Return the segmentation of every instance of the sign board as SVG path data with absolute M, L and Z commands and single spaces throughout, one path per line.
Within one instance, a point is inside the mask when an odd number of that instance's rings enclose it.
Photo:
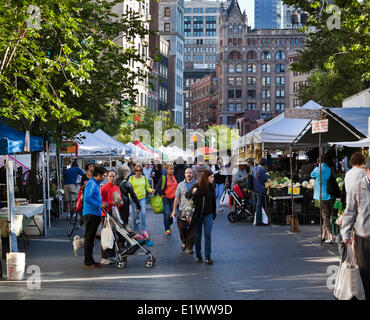
M 77 152 L 78 146 L 77 142 L 71 141 L 64 141 L 59 145 L 58 145 L 60 153 L 66 154 L 71 153 L 75 153 L 77 157 Z
M 310 119 L 316 120 L 320 119 L 320 110 L 307 109 L 295 108 L 286 108 L 284 111 L 284 116 L 285 118 L 302 119 Z
M 293 195 L 300 195 L 300 187 L 293 187 Z M 292 190 L 290 186 L 288 189 L 288 194 L 290 195 L 292 194 L 291 190 Z
M 326 120 L 314 121 L 312 124 L 312 134 L 321 132 L 321 133 L 329 131 L 328 130 L 328 119 L 324 119 Z

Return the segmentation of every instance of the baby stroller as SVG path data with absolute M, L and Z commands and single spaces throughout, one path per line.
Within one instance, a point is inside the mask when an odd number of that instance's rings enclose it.
M 116 263 L 116 267 L 120 269 L 124 268 L 127 263 L 127 257 L 131 255 L 148 255 L 145 261 L 145 267 L 150 268 L 154 266 L 156 260 L 149 250 L 144 246 L 149 244 L 150 240 L 148 235 L 145 237 L 135 234 L 136 233 L 126 231 L 126 230 L 118 211 L 116 207 L 113 207 L 112 211 L 112 215 L 106 214 L 106 219 L 108 219 L 113 232 L 114 238 L 114 245 L 115 249 L 118 254 L 118 260 Z M 143 252 L 137 253 L 140 248 Z M 136 241 L 135 237 L 139 238 Z
M 253 211 L 252 206 L 250 202 L 251 195 L 243 185 L 237 184 L 231 189 L 228 189 L 228 193 L 230 197 L 230 201 L 233 200 L 234 204 L 234 210 L 229 213 L 227 217 L 230 222 L 234 223 L 241 220 L 246 220 L 249 222 L 253 222 L 254 216 L 252 213 Z

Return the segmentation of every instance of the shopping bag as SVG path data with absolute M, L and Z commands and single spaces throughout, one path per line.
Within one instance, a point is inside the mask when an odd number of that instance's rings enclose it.
M 76 208 L 76 212 L 80 212 L 80 214 L 83 210 L 83 192 L 80 187 L 77 200 Z
M 264 224 L 268 224 L 268 217 L 263 207 L 262 208 L 262 223 Z M 256 225 L 256 212 L 255 212 L 253 225 Z
M 150 202 L 154 212 L 157 214 L 163 213 L 164 212 L 164 208 L 163 201 L 162 197 L 158 196 L 152 196 L 150 200 Z
M 361 277 L 358 266 L 354 263 L 354 259 L 352 250 L 351 245 L 347 245 L 343 251 L 343 256 L 346 255 L 346 259 L 340 264 L 340 269 L 336 279 L 336 282 L 334 290 L 334 295 L 336 299 L 341 300 L 350 300 L 354 297 L 359 300 L 365 300 L 365 294 L 363 285 Z
M 109 219 L 108 215 L 105 219 L 104 225 L 101 232 L 101 245 L 103 249 L 104 250 L 108 249 L 112 249 L 114 245 L 114 237 L 113 232 L 110 225 Z
M 220 206 L 223 206 L 228 207 L 229 205 L 229 195 L 227 191 L 228 190 L 225 190 L 221 198 L 220 202 Z

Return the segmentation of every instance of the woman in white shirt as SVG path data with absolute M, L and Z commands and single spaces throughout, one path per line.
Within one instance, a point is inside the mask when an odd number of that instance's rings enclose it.
M 351 169 L 346 173 L 344 181 L 345 185 L 346 192 L 347 194 L 351 191 L 350 190 L 357 186 L 358 188 L 358 185 L 361 179 L 366 176 L 366 173 L 364 168 L 363 167 L 365 160 L 364 156 L 359 152 L 355 152 L 357 153 L 352 154 L 350 161 L 352 165 L 352 169 Z

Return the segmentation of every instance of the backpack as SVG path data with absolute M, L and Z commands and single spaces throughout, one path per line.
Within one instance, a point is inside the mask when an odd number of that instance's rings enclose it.
M 328 194 L 336 198 L 340 198 L 341 196 L 341 191 L 335 178 L 334 177 L 332 173 L 330 176 L 330 177 L 327 182 L 327 190 Z

